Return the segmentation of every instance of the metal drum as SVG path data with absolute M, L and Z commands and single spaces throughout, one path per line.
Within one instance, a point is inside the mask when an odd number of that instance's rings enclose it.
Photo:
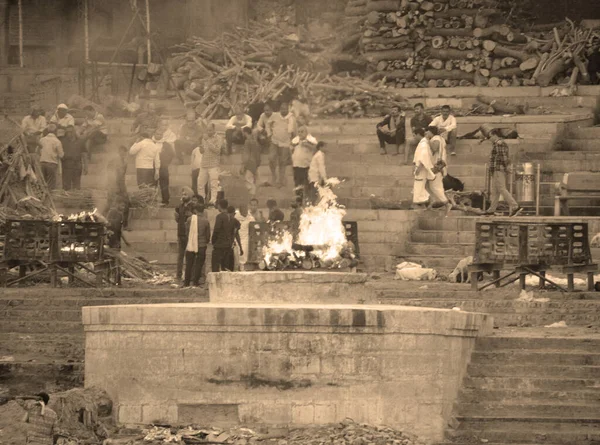
M 530 163 L 522 163 L 524 164 L 519 164 L 515 173 L 516 199 L 519 203 L 531 203 L 535 202 L 535 179 L 534 164 Z

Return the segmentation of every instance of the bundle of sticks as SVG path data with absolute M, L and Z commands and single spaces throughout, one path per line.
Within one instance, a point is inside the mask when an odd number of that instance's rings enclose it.
M 131 256 L 126 253 L 116 249 L 106 247 L 104 250 L 105 256 L 111 258 L 118 260 L 119 267 L 123 278 L 129 280 L 136 282 L 142 282 L 154 285 L 171 284 L 175 282 L 174 278 L 166 273 L 157 269 L 156 266 L 141 257 L 137 257 Z
M 517 26 L 514 15 L 505 16 L 507 10 L 514 11 L 514 0 L 461 0 L 400 2 L 385 0 L 368 0 L 366 7 L 368 12 L 363 23 L 360 47 L 373 73 L 368 78 L 394 84 L 399 87 L 513 86 L 530 85 L 546 86 L 570 80 L 575 83 L 579 77 L 582 84 L 590 80 L 585 67 L 585 52 L 593 47 L 595 39 L 600 38 L 600 33 L 589 29 L 581 29 L 568 19 L 563 23 L 546 26 Z M 524 17 L 521 10 L 517 16 Z
M 239 28 L 213 41 L 195 37 L 176 48 L 180 51 L 168 60 L 175 86 L 182 90 L 186 106 L 195 108 L 197 115 L 208 119 L 229 117 L 237 105 L 245 106 L 277 100 L 290 90 L 295 90 L 298 98 L 306 99 L 311 105 L 316 107 L 316 114 L 339 114 L 362 116 L 366 114 L 379 115 L 382 108 L 404 101 L 399 92 L 388 89 L 384 86 L 363 80 L 357 77 L 329 75 L 331 61 L 342 59 L 355 62 L 359 58 L 338 54 L 313 41 L 303 41 L 295 34 L 281 36 L 281 31 L 275 27 L 250 23 L 249 28 Z
M 150 210 L 158 208 L 160 203 L 160 193 L 158 187 L 146 186 L 140 186 L 140 188 L 134 192 L 130 193 L 130 204 L 131 208 L 150 209 Z

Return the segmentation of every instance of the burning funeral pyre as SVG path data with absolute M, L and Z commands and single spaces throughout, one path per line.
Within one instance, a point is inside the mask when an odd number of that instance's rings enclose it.
M 343 269 L 357 267 L 358 261 L 354 245 L 346 236 L 346 231 L 343 221 L 346 212 L 345 207 L 337 203 L 337 197 L 332 189 L 341 182 L 336 178 L 330 178 L 323 187 L 317 186 L 317 190 L 319 198 L 317 204 L 304 207 L 296 235 L 288 230 L 283 230 L 271 237 L 267 244 L 262 250 L 263 260 L 258 264 L 261 270 L 280 271 L 294 269 L 312 270 L 316 268 L 331 269 Z

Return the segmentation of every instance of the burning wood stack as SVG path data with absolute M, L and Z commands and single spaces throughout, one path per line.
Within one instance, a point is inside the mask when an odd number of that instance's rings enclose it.
M 259 265 L 260 270 L 281 271 L 295 269 L 311 270 L 316 268 L 327 269 L 339 269 L 354 268 L 359 264 L 353 243 L 347 239 L 343 219 L 346 213 L 345 208 L 337 203 L 337 197 L 331 188 L 340 182 L 334 178 L 330 178 L 327 186 L 318 188 L 320 200 L 316 205 L 305 207 L 302 213 L 297 238 L 289 230 L 278 234 L 263 248 L 263 258 Z
M 567 20 L 564 24 L 533 27 L 526 34 L 511 21 L 507 24 L 506 0 L 400 0 L 369 0 L 360 43 L 361 49 L 374 71 L 369 78 L 401 87 L 507 86 L 536 85 L 544 86 L 570 80 L 575 83 L 579 74 L 583 83 L 589 80 L 584 62 L 585 52 L 600 35 L 591 30 L 578 29 L 573 22 Z

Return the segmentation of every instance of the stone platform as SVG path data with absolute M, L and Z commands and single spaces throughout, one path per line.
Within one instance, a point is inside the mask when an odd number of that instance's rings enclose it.
M 368 278 L 367 273 L 331 272 L 285 271 L 287 272 L 267 272 L 213 273 L 208 276 L 210 299 L 212 303 L 228 302 L 233 303 L 293 303 L 297 304 L 312 303 L 337 304 L 342 303 L 376 303 L 375 294 L 372 289 L 365 286 Z
M 209 303 L 83 307 L 83 321 L 86 334 L 85 384 L 106 389 L 115 402 L 118 421 L 125 424 L 157 423 L 210 425 L 214 426 L 235 424 L 284 426 L 333 423 L 350 417 L 359 422 L 387 425 L 412 431 L 429 440 L 441 440 L 477 337 L 490 334 L 493 321 L 489 315 L 435 309 L 377 305 L 244 304 Z

